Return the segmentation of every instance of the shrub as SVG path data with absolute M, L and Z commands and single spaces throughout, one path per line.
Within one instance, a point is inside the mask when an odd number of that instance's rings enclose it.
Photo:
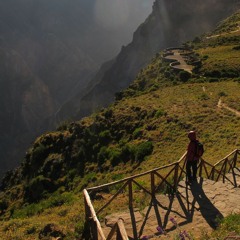
M 120 148 L 116 147 L 112 147 L 108 149 L 109 156 L 112 166 L 115 166 L 122 161 L 122 152 Z
M 99 139 L 101 144 L 107 145 L 111 140 L 111 134 L 109 130 L 104 130 L 106 131 L 103 131 L 99 133 Z
M 217 78 L 212 78 L 214 77 L 208 79 L 210 80 L 207 80 L 211 83 L 215 82 L 219 82 L 219 79 Z
M 116 92 L 115 95 L 115 99 L 116 101 L 120 101 L 124 96 L 124 93 L 122 92 Z
M 79 175 L 80 173 L 81 177 L 84 173 L 86 162 L 86 151 L 84 146 L 80 146 L 78 151 L 72 154 L 72 156 L 68 162 L 67 163 L 69 168 L 77 169 L 76 170 L 76 175 Z M 64 167 L 63 165 L 62 169 L 59 169 L 54 166 L 52 173 L 50 176 L 53 177 L 53 178 L 57 176 L 58 178 L 62 176 L 60 175 L 63 175 Z M 69 173 L 66 175 L 73 177 L 73 176 L 72 172 L 70 175 Z M 56 171 L 58 172 L 56 175 Z M 57 169 L 59 170 L 56 170 Z
M 108 150 L 106 146 L 105 146 L 101 147 L 101 148 L 97 156 L 98 162 L 99 165 L 103 164 L 106 160 L 107 158 L 108 160 Z
M 96 173 L 97 172 L 92 172 L 88 173 L 87 175 L 85 175 L 84 179 L 87 183 L 94 182 L 97 180 Z
M 231 69 L 229 69 L 225 70 L 225 68 L 222 72 L 222 77 L 229 78 L 235 78 L 239 76 L 239 74 L 237 70 Z
M 80 222 L 76 223 L 75 228 L 75 232 L 74 230 L 76 239 L 81 239 L 81 237 L 83 233 L 84 232 L 86 227 L 84 223 L 84 221 L 78 221 Z
M 130 160 L 131 158 L 131 153 L 130 149 L 128 145 L 123 145 L 121 148 L 121 157 L 123 162 L 126 162 Z
M 106 109 L 104 113 L 105 118 L 108 119 L 112 117 L 113 115 L 113 110 L 111 109 Z
M 193 43 L 200 43 L 201 41 L 201 39 L 199 37 L 195 37 L 193 41 Z
M 238 234 L 240 234 L 240 214 L 232 214 L 222 220 L 221 224 L 221 228 L 224 229 L 228 230 L 229 231 L 234 231 Z
M 181 71 L 179 74 L 179 78 L 181 80 L 179 81 L 186 82 L 191 78 L 191 73 L 185 71 Z
M 208 55 L 204 55 L 202 58 L 202 60 L 206 60 L 210 57 Z
M 136 139 L 142 136 L 143 132 L 144 131 L 140 128 L 136 128 L 133 133 L 133 138 Z
M 144 142 L 139 144 L 133 148 L 133 150 L 134 156 L 136 161 L 140 161 L 140 162 L 144 160 L 145 157 L 151 154 L 153 150 L 153 146 L 152 142 L 148 141 L 149 142 Z
M 233 81 L 240 83 L 240 78 L 238 78 Z
M 218 70 L 212 70 L 214 71 L 206 72 L 206 76 L 216 78 L 220 78 L 221 76 L 221 72 Z
M 5 211 L 8 207 L 8 203 L 4 200 L 0 200 L 0 209 L 1 213 Z
M 208 100 L 210 97 L 205 93 L 204 93 L 200 95 L 199 99 L 202 100 Z
M 117 173 L 117 174 L 112 175 L 111 179 L 113 180 L 111 181 L 116 181 L 120 180 L 124 178 L 124 175 L 122 174 Z
M 212 233 L 211 238 L 212 239 L 228 239 L 229 234 L 233 236 L 236 236 L 240 234 L 240 214 L 232 214 L 218 221 L 220 222 L 220 223 L 218 228 Z M 208 235 L 206 238 L 202 238 L 205 239 L 210 239 L 210 237 Z
M 58 126 L 57 127 L 57 131 L 62 131 L 67 130 L 71 122 L 70 120 L 65 120 L 67 121 L 60 122 Z
M 168 78 L 171 76 L 171 72 L 167 71 L 165 71 L 164 74 L 165 77 Z
M 155 115 L 156 118 L 158 118 L 164 115 L 165 113 L 163 109 L 159 109 L 159 111 L 158 109 Z
M 30 227 L 30 228 L 26 230 L 26 234 L 30 234 L 28 235 L 33 234 L 37 232 L 37 228 L 34 226 Z
M 40 144 L 40 145 L 33 149 L 31 157 L 33 168 L 36 169 L 41 165 L 43 161 L 47 156 L 48 155 L 46 146 L 45 146 L 42 144 Z
M 236 50 L 240 50 L 240 45 L 236 46 L 231 49 Z
M 224 92 L 222 91 L 218 93 L 218 96 L 221 97 L 227 96 L 228 95 Z
M 31 202 L 36 202 L 40 200 L 44 197 L 46 196 L 46 194 L 54 191 L 56 186 L 54 186 L 53 182 L 48 178 L 43 177 L 45 176 L 40 175 L 35 178 L 32 179 L 25 188 L 24 197 L 26 201 Z
M 144 79 L 140 79 L 142 80 L 138 81 L 138 86 L 139 90 L 143 90 L 146 85 L 146 80 Z
M 22 208 L 22 209 L 15 210 L 12 216 L 12 218 L 24 218 L 33 216 L 37 214 L 39 214 L 43 212 L 45 208 L 43 203 L 35 204 L 26 205 L 28 206 Z
M 65 204 L 68 204 L 66 205 L 73 203 L 75 198 L 73 194 L 68 192 L 65 192 L 61 194 L 57 193 L 55 193 L 47 200 L 46 201 L 46 208 L 56 207 L 57 206 L 61 206 Z

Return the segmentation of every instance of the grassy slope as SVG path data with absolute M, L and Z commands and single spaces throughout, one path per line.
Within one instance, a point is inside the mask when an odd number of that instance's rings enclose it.
M 127 99 L 119 104 L 120 110 L 123 105 L 121 112 L 125 111 L 133 106 L 141 106 L 144 110 L 153 109 L 160 110 L 168 115 L 154 118 L 147 122 L 143 127 L 144 135 L 146 139 L 150 139 L 155 143 L 154 153 L 141 166 L 144 170 L 164 164 L 177 160 L 185 151 L 187 143 L 186 134 L 189 129 L 196 129 L 201 140 L 205 145 L 206 151 L 203 157 L 213 162 L 220 158 L 235 148 L 240 147 L 239 136 L 239 118 L 230 112 L 218 109 L 217 104 L 219 99 L 219 95 L 223 90 L 227 95 L 223 101 L 228 103 L 228 99 L 239 99 L 239 93 L 240 87 L 238 82 L 228 81 L 230 82 L 212 83 L 200 83 L 179 85 L 158 90 L 153 93 L 144 95 L 131 99 Z M 156 129 L 152 131 L 145 130 L 148 125 L 156 125 Z
M 219 39 L 211 38 L 194 45 L 201 57 L 208 56 L 204 61 L 201 69 L 186 83 L 179 82 L 177 75 L 170 71 L 158 55 L 152 61 L 139 75 L 136 80 L 122 95 L 126 97 L 111 105 L 108 110 L 113 112 L 111 118 L 104 118 L 105 109 L 92 117 L 84 119 L 84 125 L 90 125 L 99 119 L 103 119 L 103 122 L 111 121 L 107 129 L 114 125 L 111 134 L 122 132 L 127 128 L 132 129 L 120 138 L 109 143 L 108 148 L 119 147 L 119 142 L 126 142 L 132 145 L 136 145 L 141 142 L 150 141 L 154 146 L 152 154 L 140 163 L 135 161 L 129 161 L 112 166 L 109 159 L 105 159 L 103 166 L 103 174 L 99 171 L 95 162 L 87 163 L 85 167 L 84 178 L 74 176 L 71 193 L 60 202 L 55 199 L 63 198 L 61 192 L 65 191 L 66 187 L 59 190 L 56 197 L 52 196 L 48 199 L 17 209 L 22 200 L 14 200 L 8 210 L 2 218 L 0 229 L 2 239 L 36 239 L 40 230 L 48 223 L 56 223 L 63 232 L 67 234 L 67 239 L 73 239 L 81 233 L 84 221 L 82 196 L 80 191 L 84 185 L 96 185 L 157 167 L 178 160 L 185 151 L 187 143 L 186 133 L 193 129 L 197 130 L 200 140 L 204 143 L 205 149 L 204 158 L 213 163 L 223 157 L 231 151 L 240 147 L 240 117 L 225 109 L 219 109 L 217 106 L 220 96 L 223 102 L 234 108 L 239 110 L 240 90 L 239 78 L 222 78 L 217 82 L 209 82 L 210 78 L 203 75 L 207 72 L 240 69 L 240 53 L 232 48 L 237 45 L 235 41 L 231 41 L 222 43 Z M 63 157 L 60 153 L 52 153 L 51 157 Z M 70 131 L 62 132 L 64 136 L 72 136 Z M 224 33 L 220 26 L 215 34 Z M 12 187 L 3 197 L 14 191 Z M 61 131 L 52 134 L 58 138 Z M 15 187 L 17 193 L 22 187 L 20 183 L 19 188 Z M 166 77 L 166 71 L 170 73 L 170 77 Z M 240 35 L 233 32 L 234 37 Z M 228 24 L 232 24 L 232 18 Z M 226 21 L 223 28 L 226 28 Z M 36 142 L 41 140 L 37 138 Z M 50 161 L 50 155 L 47 160 Z

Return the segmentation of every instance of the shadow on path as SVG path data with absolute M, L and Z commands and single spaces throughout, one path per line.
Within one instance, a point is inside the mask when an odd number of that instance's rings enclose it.
M 216 229 L 218 225 L 218 221 L 223 218 L 223 215 L 221 213 L 208 198 L 203 190 L 202 186 L 203 182 L 203 178 L 200 178 L 199 184 L 198 182 L 194 182 L 190 185 L 190 189 L 192 193 L 193 197 L 192 208 L 193 209 L 196 202 L 199 204 L 199 210 L 204 218 L 211 228 Z

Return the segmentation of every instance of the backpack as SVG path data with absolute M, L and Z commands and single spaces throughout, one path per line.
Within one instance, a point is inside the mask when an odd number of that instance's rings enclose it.
M 203 155 L 204 151 L 204 149 L 203 144 L 198 141 L 196 141 L 196 155 L 197 157 L 201 157 Z

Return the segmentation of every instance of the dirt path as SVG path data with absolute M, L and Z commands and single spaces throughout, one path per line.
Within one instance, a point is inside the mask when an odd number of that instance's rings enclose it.
M 235 109 L 234 109 L 230 107 L 226 104 L 222 102 L 221 98 L 220 98 L 217 105 L 219 107 L 217 108 L 222 108 L 227 109 L 227 110 L 232 112 L 238 116 L 240 117 L 240 112 Z
M 165 57 L 166 59 L 170 59 L 178 61 L 180 63 L 177 65 L 172 66 L 175 68 L 184 70 L 190 73 L 192 73 L 193 66 L 192 65 L 188 65 L 185 60 L 183 56 L 180 54 L 179 50 L 172 50 L 173 54 L 174 55 L 170 55 Z
M 140 231 L 140 238 L 138 235 L 138 239 L 173 239 L 181 231 L 185 231 L 196 239 L 199 239 L 203 233 L 210 233 L 217 225 L 216 219 L 224 217 L 232 213 L 240 213 L 240 205 L 235 203 L 240 203 L 240 188 L 235 188 L 229 183 L 216 182 L 206 179 L 198 178 L 197 182 L 192 183 L 192 185 L 186 185 L 185 181 L 181 181 L 178 188 L 179 193 L 172 197 L 165 195 L 158 195 L 155 201 L 143 210 L 135 209 L 132 215 L 128 211 L 110 215 L 105 218 L 105 223 L 102 224 L 103 228 L 106 233 L 110 231 L 110 227 L 106 226 L 112 226 L 120 216 L 125 222 L 125 226 L 129 236 L 133 236 L 133 230 L 134 228 L 131 223 L 131 219 L 135 218 L 136 224 L 136 229 L 139 234 Z M 158 225 L 165 230 L 165 234 L 160 234 L 157 230 Z M 238 171 L 237 178 L 237 183 L 240 187 L 240 176 Z
M 231 34 L 236 33 L 240 31 L 240 26 L 237 27 L 239 28 L 235 30 L 228 33 L 224 33 L 210 36 L 208 37 L 205 38 L 207 39 L 216 38 L 220 36 L 223 36 Z

